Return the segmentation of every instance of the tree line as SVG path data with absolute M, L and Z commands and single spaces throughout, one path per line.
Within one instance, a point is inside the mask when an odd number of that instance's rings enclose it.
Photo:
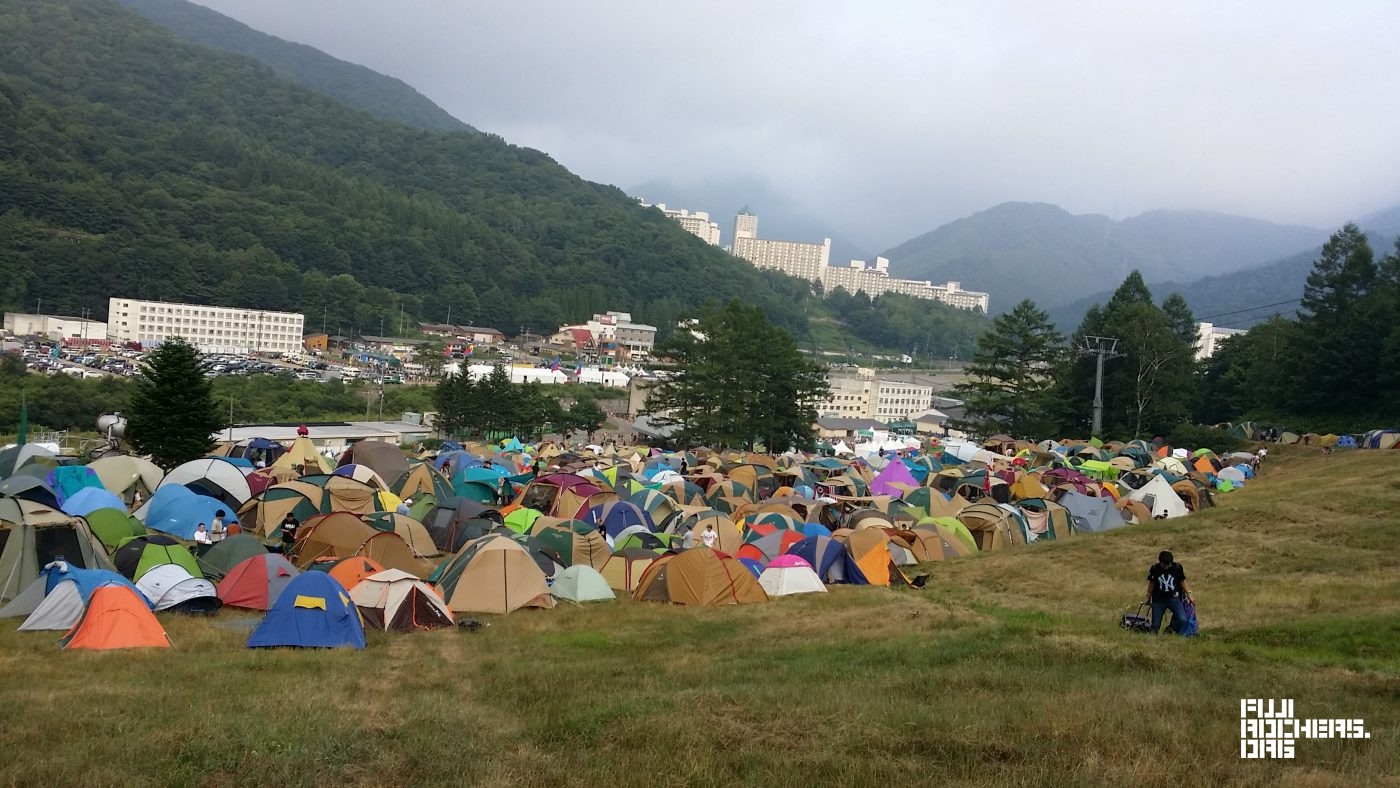
M 536 439 L 551 432 L 566 435 L 576 430 L 595 431 L 605 423 L 606 416 L 588 388 L 577 385 L 571 406 L 565 408 L 559 399 L 537 383 L 516 384 L 512 382 L 505 367 L 497 364 L 488 375 L 476 381 L 464 372 L 446 377 L 433 389 L 438 431 L 453 438 L 471 438 L 513 436 L 526 440 Z
M 1113 356 L 1105 360 L 1103 382 L 1104 412 L 1101 439 L 1167 436 L 1195 424 L 1254 421 L 1301 430 L 1356 432 L 1393 424 L 1400 418 L 1400 240 L 1390 254 L 1378 261 L 1365 235 L 1352 223 L 1330 237 L 1306 282 L 1296 320 L 1276 317 L 1218 343 L 1213 356 L 1197 361 L 1197 322 L 1185 300 L 1175 293 L 1157 304 L 1140 274 L 1132 271 L 1106 303 L 1092 307 L 1071 337 L 1060 334 L 1033 301 L 1027 299 L 999 318 L 977 344 L 967 381 L 954 389 L 965 402 L 965 416 L 955 426 L 983 436 L 999 433 L 1035 438 L 1090 435 L 1097 360 L 1089 348 L 1095 337 L 1116 339 Z

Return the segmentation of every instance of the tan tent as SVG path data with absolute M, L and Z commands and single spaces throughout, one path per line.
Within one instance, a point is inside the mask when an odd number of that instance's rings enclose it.
M 490 534 L 470 542 L 444 564 L 435 577 L 449 608 L 456 613 L 475 612 L 505 614 L 526 606 L 552 607 L 555 601 L 549 592 L 546 576 L 526 549 L 511 538 L 495 534 Z
M 1024 537 L 1012 513 L 998 505 L 990 503 L 980 503 L 965 507 L 955 518 L 965 525 L 976 541 L 980 550 L 984 552 L 1008 548 L 1017 545 L 1024 544 Z
M 310 475 L 320 473 L 330 473 L 333 468 L 331 463 L 316 447 L 309 438 L 298 437 L 287 452 L 273 462 L 274 467 L 296 470 L 300 466 L 302 475 Z
M 301 509 L 300 515 L 308 511 L 319 512 L 325 495 L 324 489 L 314 484 L 300 481 L 290 481 L 272 486 L 247 501 L 237 512 L 240 523 L 244 529 L 266 536 L 271 535 L 281 524 L 287 513 Z
M 139 491 L 144 499 L 148 500 L 159 485 L 165 474 L 163 470 L 148 460 L 127 455 L 109 455 L 95 460 L 87 466 L 95 473 L 104 488 L 122 498 L 129 504 L 132 500 L 132 493 Z
M 390 530 L 401 538 L 416 556 L 423 558 L 434 558 L 443 555 L 443 551 L 435 544 L 424 524 L 408 515 L 395 512 L 383 512 L 374 514 L 372 519 L 380 530 Z
M 721 605 L 754 603 L 771 601 L 750 571 L 736 559 L 718 551 L 700 548 L 663 556 L 650 565 L 633 592 L 633 598 L 640 601 L 653 601 L 692 605 Z
M 612 551 L 605 538 L 595 527 L 578 520 L 568 520 L 546 516 L 537 517 L 531 526 L 530 535 L 540 541 L 547 551 L 557 554 L 563 566 L 587 565 L 596 570 L 601 570 L 612 556 Z
M 323 488 L 327 497 L 330 510 L 334 512 L 348 512 L 358 515 L 368 514 L 380 510 L 376 505 L 378 498 L 378 491 L 371 485 L 344 476 L 330 476 L 324 483 Z
M 0 602 L 7 602 L 37 579 L 42 567 L 61 556 L 74 566 L 90 569 L 114 569 L 100 540 L 93 534 L 85 521 L 25 499 L 0 498 Z
M 845 543 L 849 552 L 871 585 L 884 586 L 890 585 L 890 567 L 892 556 L 889 546 L 889 535 L 881 528 L 862 528 L 857 530 L 841 529 L 833 533 L 833 538 L 838 538 Z
M 973 554 L 974 550 L 946 526 L 934 523 L 915 526 L 911 531 L 919 538 L 913 545 L 915 556 L 921 561 L 939 561 Z
M 419 577 L 426 577 L 434 568 L 433 563 L 417 556 L 403 538 L 394 533 L 377 531 L 353 515 L 341 512 L 309 518 L 297 532 L 296 565 L 304 570 L 317 560 L 331 558 L 340 559 L 358 556 L 370 558 L 386 569 L 399 569 Z
M 600 572 L 611 588 L 630 594 L 635 590 L 646 571 L 659 557 L 654 551 L 639 548 L 625 548 L 612 555 L 605 563 Z

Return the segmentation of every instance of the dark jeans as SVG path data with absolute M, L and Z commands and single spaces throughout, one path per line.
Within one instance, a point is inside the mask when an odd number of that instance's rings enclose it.
M 1170 610 L 1172 616 L 1167 630 L 1172 633 L 1178 632 L 1185 623 L 1186 616 L 1181 597 L 1171 597 L 1167 601 L 1161 602 L 1155 601 L 1151 602 L 1151 629 L 1152 633 L 1158 633 L 1161 625 L 1164 611 Z

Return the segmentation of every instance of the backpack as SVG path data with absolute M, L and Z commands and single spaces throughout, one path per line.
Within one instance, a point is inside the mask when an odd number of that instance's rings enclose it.
M 1198 622 L 1196 608 L 1193 601 L 1183 600 L 1182 605 L 1186 617 L 1177 629 L 1177 634 L 1186 637 L 1194 637 L 1198 632 Z

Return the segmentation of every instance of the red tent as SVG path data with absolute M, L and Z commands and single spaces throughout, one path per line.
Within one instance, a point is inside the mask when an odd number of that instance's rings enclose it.
M 287 584 L 300 573 L 296 568 L 281 555 L 270 553 L 251 557 L 234 566 L 226 577 L 218 584 L 217 593 L 225 605 L 265 611 L 269 610 Z

